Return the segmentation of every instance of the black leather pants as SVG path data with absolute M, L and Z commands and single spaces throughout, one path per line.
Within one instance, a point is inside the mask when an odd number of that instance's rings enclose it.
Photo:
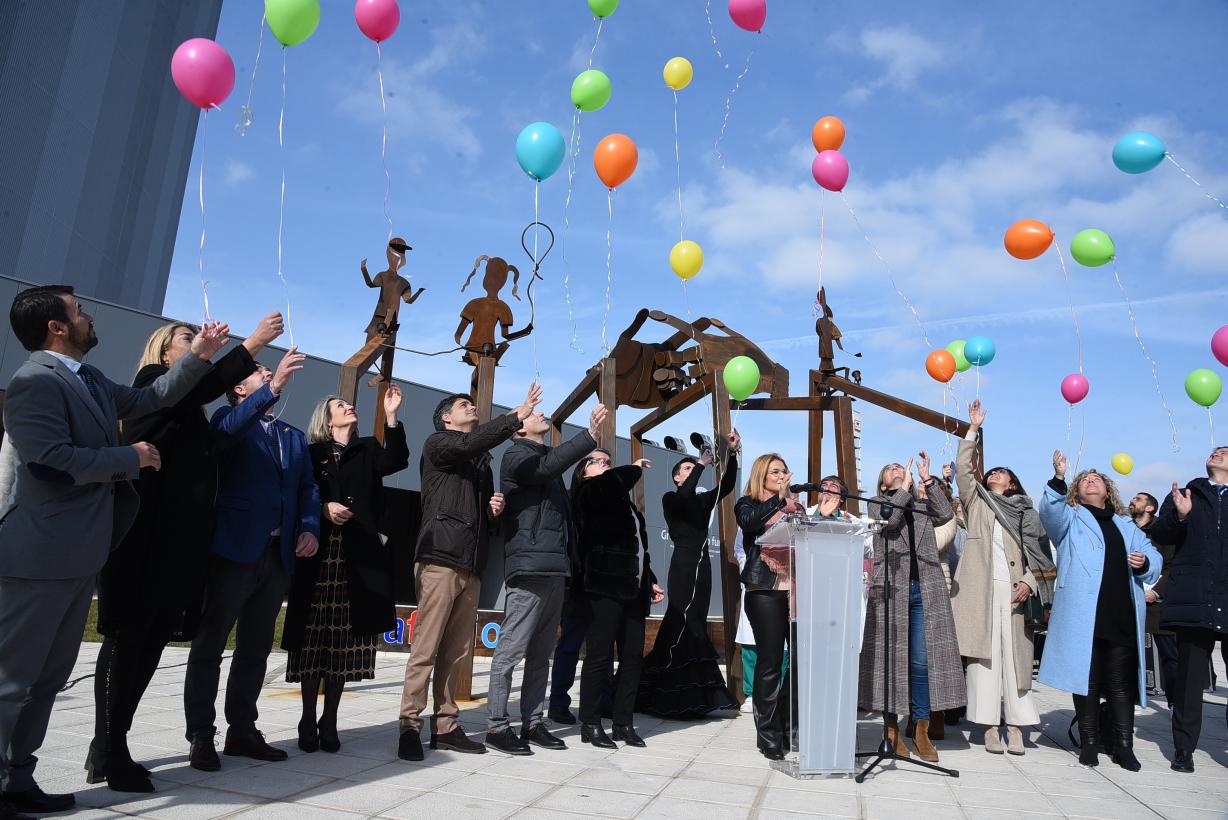
M 1087 696 L 1074 695 L 1074 700 L 1083 749 L 1096 749 L 1106 738 L 1102 738 L 1099 717 L 1101 696 L 1108 701 L 1113 734 L 1107 745 L 1132 749 L 1137 682 L 1137 649 L 1133 646 L 1119 646 L 1094 638 L 1092 649 Z
M 748 590 L 744 597 L 745 611 L 755 636 L 757 656 L 752 692 L 758 746 L 760 750 L 788 750 L 791 726 L 790 708 L 792 695 L 795 703 L 795 677 L 791 669 L 782 675 L 782 668 L 786 643 L 793 649 L 790 666 L 797 662 L 796 649 L 790 635 L 788 592 L 767 590 Z

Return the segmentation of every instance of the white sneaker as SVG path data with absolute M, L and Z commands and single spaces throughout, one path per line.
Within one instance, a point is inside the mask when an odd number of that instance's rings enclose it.
M 753 714 L 753 700 L 748 696 L 743 702 L 739 710 L 741 713 L 748 714 Z

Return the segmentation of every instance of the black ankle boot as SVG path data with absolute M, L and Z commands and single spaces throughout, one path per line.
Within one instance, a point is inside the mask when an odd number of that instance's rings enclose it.
M 304 753 L 312 753 L 316 751 L 320 748 L 320 741 L 317 727 L 313 718 L 305 717 L 299 721 L 297 729 L 298 735 L 298 746 Z
M 1132 747 L 1132 737 L 1128 735 L 1123 735 L 1119 733 L 1111 753 L 1112 761 L 1127 771 L 1136 772 L 1141 769 L 1141 764 L 1133 752 Z
M 629 725 L 625 726 L 614 724 L 612 728 L 612 739 L 615 741 L 623 741 L 629 746 L 641 748 L 645 748 L 647 743 L 638 735 L 634 727 Z
M 606 733 L 600 723 L 596 724 L 583 723 L 581 726 L 581 739 L 582 743 L 588 743 L 598 748 L 615 749 L 619 748 L 614 742 Z
M 317 726 L 319 737 L 319 748 L 324 751 L 330 753 L 335 753 L 340 750 L 341 745 L 336 727 L 335 715 L 331 720 L 327 717 L 321 720 Z

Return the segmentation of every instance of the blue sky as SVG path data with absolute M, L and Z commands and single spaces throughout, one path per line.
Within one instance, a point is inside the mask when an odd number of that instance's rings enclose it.
M 607 274 L 607 201 L 592 166 L 592 148 L 605 133 L 625 132 L 640 146 L 639 168 L 614 196 L 611 340 L 641 306 L 721 318 L 791 370 L 795 394 L 816 362 L 812 306 L 818 278 L 820 215 L 825 228 L 824 279 L 841 328 L 867 384 L 922 404 L 963 414 L 977 387 L 970 371 L 949 395 L 925 374 L 923 335 L 839 195 L 819 191 L 810 175 L 812 122 L 831 113 L 847 124 L 848 201 L 936 345 L 981 333 L 994 339 L 999 355 L 980 375 L 990 462 L 1012 465 L 1038 496 L 1054 446 L 1076 451 L 1085 424 L 1083 464 L 1107 469 L 1112 453 L 1127 451 L 1137 465 L 1121 489 L 1159 491 L 1200 472 L 1211 443 L 1207 414 L 1183 394 L 1184 374 L 1199 366 L 1227 373 L 1210 355 L 1209 337 L 1228 320 L 1228 216 L 1167 162 L 1141 177 L 1117 172 L 1109 156 L 1116 136 L 1136 128 L 1154 131 L 1206 189 L 1228 198 L 1228 92 L 1219 55 L 1228 32 L 1228 6 L 1217 2 L 1011 5 L 772 1 L 761 36 L 734 27 L 720 0 L 710 10 L 723 62 L 715 53 L 702 0 L 656 3 L 625 1 L 603 26 L 592 65 L 610 75 L 614 95 L 604 110 L 583 114 L 567 242 L 567 271 L 583 354 L 572 349 L 560 246 L 543 263 L 534 336 L 514 344 L 499 372 L 496 400 L 515 404 L 538 369 L 552 408 L 598 358 Z M 239 81 L 223 109 L 209 115 L 205 175 L 208 234 L 205 262 L 213 312 L 242 334 L 285 297 L 276 275 L 279 180 L 284 155 L 286 174 L 284 266 L 298 345 L 319 356 L 342 360 L 360 346 L 375 297 L 360 281 L 359 259 L 381 270 L 386 231 L 375 47 L 356 30 L 351 3 L 325 0 L 320 28 L 309 41 L 286 51 L 285 154 L 277 146 L 282 49 L 267 32 L 252 99 L 255 122 L 241 138 L 233 127 L 248 91 L 262 10 L 256 0 L 227 0 L 216 38 L 234 57 Z M 523 125 L 542 119 L 571 135 L 571 79 L 587 66 L 597 25 L 583 0 L 545 2 L 402 4 L 402 26 L 383 49 L 394 227 L 413 247 L 406 270 L 426 294 L 402 312 L 401 343 L 423 350 L 451 348 L 458 312 L 472 294 L 458 291 L 478 254 L 501 255 L 528 273 L 519 232 L 533 217 L 534 185 L 515 164 L 513 143 Z M 1121 274 L 1178 429 L 1178 452 L 1109 266 L 1091 269 L 1067 261 L 1092 393 L 1069 417 L 1057 385 L 1077 367 L 1076 342 L 1056 253 L 1023 263 L 1002 250 L 1002 232 L 1021 217 L 1050 223 L 1066 251 L 1074 232 L 1096 226 L 1114 237 Z M 882 464 L 927 449 L 936 460 L 953 455 L 954 441 L 861 403 L 864 484 Z M 196 320 L 203 315 L 196 264 L 201 219 L 195 193 L 204 127 L 193 160 L 165 308 L 166 314 Z M 662 64 L 675 55 L 692 60 L 696 80 L 678 95 L 685 234 L 705 248 L 706 264 L 685 295 L 666 258 L 679 233 L 672 96 L 661 80 Z M 799 415 L 742 413 L 739 422 L 750 452 L 784 452 L 799 478 L 804 474 L 805 420 Z M 470 371 L 452 356 L 399 355 L 398 376 L 442 387 L 466 388 Z M 567 166 L 540 185 L 540 217 L 562 234 Z M 714 148 L 730 88 L 752 50 L 751 65 L 733 102 L 720 162 Z M 660 435 L 710 427 L 710 415 L 697 407 Z M 1220 444 L 1228 437 L 1228 417 L 1217 407 Z M 529 306 L 504 294 L 523 324 Z M 641 413 L 624 407 L 620 432 Z M 663 338 L 667 331 L 647 327 L 639 338 Z

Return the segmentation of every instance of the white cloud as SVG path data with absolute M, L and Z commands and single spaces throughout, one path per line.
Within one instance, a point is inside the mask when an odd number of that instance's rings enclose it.
M 1228 220 L 1218 213 L 1200 215 L 1177 227 L 1169 241 L 1167 250 L 1170 264 L 1178 268 L 1184 268 L 1201 272 L 1228 273 Z
M 227 186 L 235 186 L 252 178 L 254 174 L 252 167 L 246 163 L 235 159 L 228 159 L 225 166 L 224 175 L 224 181 Z
M 845 33 L 834 34 L 828 41 L 837 49 L 851 53 L 858 53 L 882 65 L 882 74 L 876 78 L 853 87 L 847 95 L 852 101 L 863 101 L 880 89 L 887 88 L 906 90 L 913 87 L 922 73 L 942 65 L 947 56 L 943 49 L 906 26 L 865 27 L 854 41 Z

